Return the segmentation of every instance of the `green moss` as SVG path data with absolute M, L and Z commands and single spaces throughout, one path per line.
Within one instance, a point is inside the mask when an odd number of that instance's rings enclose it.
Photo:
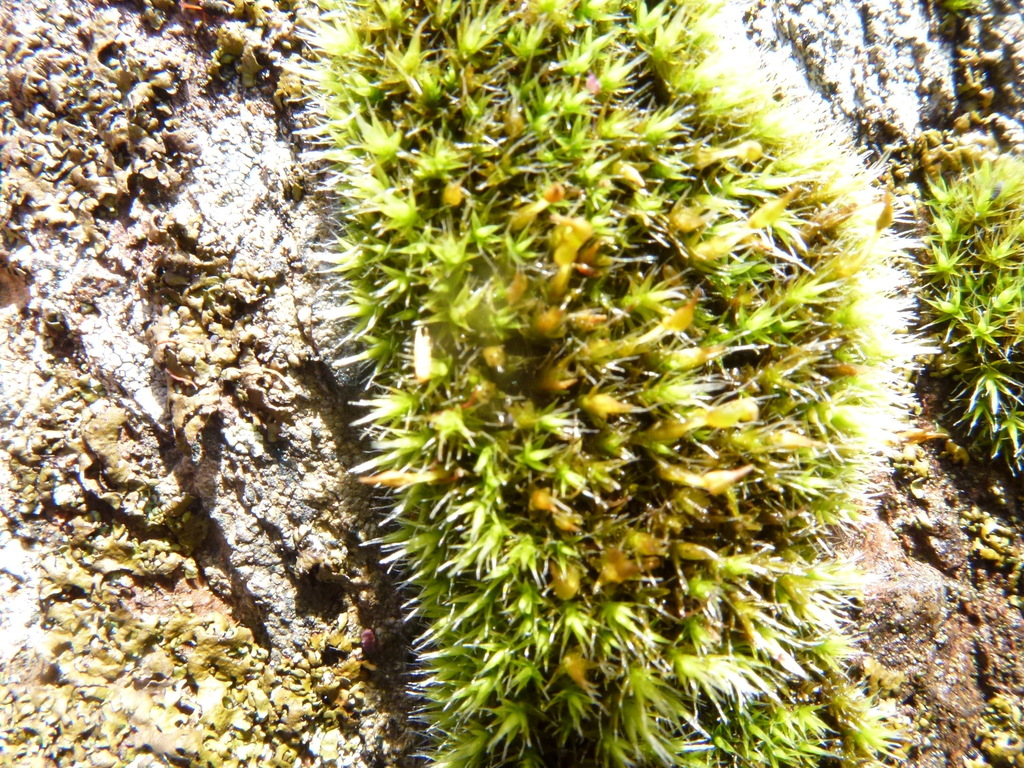
M 933 329 L 941 336 L 943 353 L 936 362 L 937 373 L 948 375 L 955 384 L 947 416 L 969 434 L 975 448 L 993 457 L 1001 457 L 1018 472 L 1024 465 L 1021 431 L 1024 424 L 1024 327 L 1020 323 L 1024 301 L 1024 161 L 1008 156 L 980 164 L 975 170 L 932 182 L 930 205 L 933 217 L 930 245 L 922 270 L 925 283 L 923 297 Z
M 336 2 L 315 35 L 323 60 L 309 75 L 324 109 L 323 137 L 344 224 L 330 267 L 344 278 L 354 363 L 372 370 L 374 385 L 363 422 L 377 439 L 364 482 L 397 489 L 393 559 L 406 568 L 424 625 L 422 688 L 438 766 L 816 765 L 827 755 L 868 764 L 892 746 L 882 713 L 846 675 L 852 649 L 844 610 L 859 577 L 830 555 L 830 527 L 855 517 L 866 469 L 898 420 L 889 361 L 904 352 L 902 307 L 888 297 L 900 279 L 887 266 L 898 245 L 886 230 L 894 212 L 850 155 L 802 129 L 803 119 L 777 106 L 754 72 L 715 52 L 714 15 L 703 3 L 538 0 L 525 2 Z
M 984 4 L 984 0 L 941 0 L 941 7 L 947 11 L 958 15 L 975 13 L 981 10 Z

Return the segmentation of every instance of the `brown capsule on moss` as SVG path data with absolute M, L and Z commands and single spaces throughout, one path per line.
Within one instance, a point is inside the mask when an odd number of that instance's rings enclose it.
M 700 207 L 684 205 L 681 200 L 673 208 L 668 217 L 669 225 L 672 230 L 686 234 L 697 230 L 703 227 L 707 222 Z
M 549 513 L 556 527 L 560 530 L 572 533 L 579 532 L 583 520 L 582 516 L 572 510 L 564 503 L 555 498 L 550 492 L 545 489 L 538 488 L 531 492 L 529 504 L 530 509 Z
M 704 546 L 687 542 L 677 541 L 672 544 L 672 553 L 679 559 L 694 561 L 717 561 L 719 558 L 718 554 L 712 550 Z
M 718 162 L 735 158 L 743 163 L 751 163 L 761 159 L 764 153 L 762 145 L 758 141 L 748 140 L 729 147 L 719 148 L 700 148 L 695 151 L 693 161 L 696 168 L 700 170 Z
M 506 361 L 506 357 L 505 350 L 503 345 L 493 345 L 482 348 L 482 353 L 484 360 L 489 367 L 500 373 L 503 371 Z
M 667 371 L 677 372 L 690 370 L 698 367 L 723 354 L 727 350 L 723 344 L 705 347 L 697 347 L 663 354 L 658 357 L 659 367 Z
M 514 276 L 511 283 L 505 293 L 505 300 L 510 306 L 518 303 L 525 293 L 528 287 L 528 279 L 523 272 L 517 271 Z
M 713 495 L 719 495 L 727 491 L 753 471 L 754 467 L 749 465 L 733 470 L 715 470 L 702 474 L 687 471 L 680 467 L 663 462 L 659 462 L 658 469 L 658 475 L 663 479 L 671 483 L 687 486 L 704 490 Z
M 739 423 L 757 420 L 759 413 L 758 403 L 752 398 L 743 397 L 716 407 L 708 411 L 704 418 L 705 425 L 716 428 L 725 428 L 734 426 Z
M 690 419 L 684 421 L 677 419 L 665 419 L 657 422 L 650 428 L 641 433 L 641 439 L 646 442 L 663 443 L 670 443 L 681 439 L 701 425 Z
M 892 194 L 886 189 L 884 197 L 882 210 L 877 219 L 875 225 L 876 232 L 881 232 L 890 227 L 894 220 L 894 211 Z
M 558 336 L 563 332 L 563 321 L 564 311 L 558 307 L 549 307 L 540 311 L 534 316 L 533 323 L 533 329 L 539 335 L 546 338 L 550 338 Z
M 582 530 L 583 519 L 581 515 L 567 508 L 560 508 L 552 512 L 552 521 L 556 528 L 567 533 L 578 533 Z
M 594 688 L 586 678 L 586 674 L 591 665 L 579 652 L 574 651 L 565 655 L 562 660 L 562 665 L 569 677 L 583 690 L 590 694 L 594 693 Z
M 550 492 L 544 489 L 536 488 L 531 493 L 529 501 L 529 509 L 550 512 L 556 508 L 556 501 Z
M 728 235 L 715 236 L 693 244 L 690 248 L 691 255 L 700 262 L 708 262 L 715 261 L 731 253 L 736 246 L 750 233 L 747 232 L 739 232 Z
M 640 567 L 630 559 L 628 555 L 620 548 L 613 547 L 604 551 L 601 558 L 601 568 L 598 580 L 598 585 L 619 584 L 627 580 L 637 578 L 641 572 Z
M 512 216 L 509 222 L 510 229 L 518 231 L 525 228 L 534 222 L 539 214 L 545 210 L 549 205 L 549 201 L 542 199 L 528 203 L 520 207 Z
M 582 572 L 578 566 L 570 564 L 564 570 L 555 562 L 551 568 L 551 586 L 557 597 L 562 600 L 571 600 L 580 592 Z
M 644 189 L 646 185 L 643 176 L 636 167 L 628 163 L 620 162 L 615 165 L 614 170 L 625 182 L 637 189 Z
M 592 392 L 580 398 L 580 406 L 591 415 L 600 419 L 606 419 L 610 416 L 614 415 L 630 413 L 635 410 L 634 406 L 603 393 Z
M 557 182 L 547 187 L 543 193 L 543 197 L 548 203 L 552 204 L 560 202 L 565 198 L 566 191 L 564 186 L 560 183 Z
M 564 362 L 545 367 L 541 372 L 537 379 L 536 384 L 537 389 L 544 392 L 561 392 L 567 390 L 577 383 L 578 378 L 573 376 L 569 376 Z
M 649 533 L 641 531 L 633 531 L 628 536 L 626 541 L 627 545 L 635 554 L 647 557 L 659 557 L 668 553 L 668 544 L 663 540 L 656 537 Z
M 516 138 L 521 134 L 525 128 L 525 120 L 518 102 L 514 101 L 509 103 L 505 111 L 503 120 L 506 135 L 510 138 Z
M 608 321 L 608 315 L 588 309 L 584 309 L 573 313 L 567 318 L 574 330 L 588 333 L 598 329 L 606 325 Z
M 450 182 L 445 187 L 442 194 L 442 200 L 444 204 L 450 207 L 455 207 L 461 204 L 464 198 L 464 191 L 460 184 L 454 182 Z

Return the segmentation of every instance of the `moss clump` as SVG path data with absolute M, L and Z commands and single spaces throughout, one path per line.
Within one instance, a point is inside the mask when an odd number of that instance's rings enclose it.
M 941 336 L 943 351 L 936 364 L 937 372 L 951 376 L 954 384 L 948 416 L 969 433 L 975 447 L 993 457 L 1000 456 L 1018 472 L 1024 465 L 1024 449 L 1021 438 L 1024 427 L 1024 327 L 1021 323 L 1024 292 L 1024 162 L 1009 156 L 980 164 L 976 169 L 949 179 L 939 179 L 931 184 L 932 235 L 922 271 L 925 283 L 924 298 L 933 326 Z
M 983 7 L 983 0 L 941 0 L 941 4 L 942 8 L 951 13 L 958 14 L 969 14 L 977 12 Z
M 334 2 L 315 39 L 323 58 L 309 75 L 324 109 L 323 138 L 345 224 L 330 266 L 345 279 L 354 363 L 372 369 L 375 382 L 363 421 L 376 437 L 377 454 L 359 470 L 367 483 L 397 489 L 393 559 L 407 569 L 423 622 L 424 691 L 436 766 L 817 765 L 825 756 L 869 764 L 890 744 L 880 713 L 846 674 L 852 647 L 843 610 L 858 577 L 829 554 L 830 526 L 854 517 L 866 467 L 897 421 L 888 362 L 901 348 L 902 307 L 887 297 L 899 280 L 886 266 L 896 244 L 886 231 L 893 211 L 851 156 L 801 127 L 804 120 L 780 108 L 754 74 L 715 52 L 714 18 L 706 4 L 560 0 L 493 2 Z

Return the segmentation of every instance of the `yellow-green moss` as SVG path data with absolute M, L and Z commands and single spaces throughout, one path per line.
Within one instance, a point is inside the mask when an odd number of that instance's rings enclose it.
M 845 673 L 851 648 L 842 611 L 858 576 L 829 556 L 829 527 L 855 516 L 865 470 L 898 419 L 890 362 L 901 353 L 901 306 L 887 297 L 899 279 L 888 267 L 899 245 L 887 234 L 893 206 L 845 151 L 804 130 L 801 118 L 778 107 L 754 71 L 716 52 L 715 16 L 704 2 L 526 1 L 332 2 L 314 40 L 323 57 L 309 78 L 323 109 L 323 156 L 340 209 L 340 235 L 329 266 L 343 278 L 353 356 L 374 383 L 364 416 L 378 453 L 359 469 L 366 483 L 397 489 L 393 560 L 406 570 L 425 624 L 423 686 L 436 766 L 816 765 L 824 756 L 869 763 L 890 746 L 881 713 Z
M 943 351 L 934 367 L 939 374 L 949 376 L 954 385 L 946 416 L 968 434 L 977 449 L 991 457 L 1000 457 L 1018 471 L 1024 466 L 1024 330 L 1019 320 L 1024 310 L 1024 227 L 1021 223 L 1024 206 L 1024 161 L 1005 155 L 959 174 L 948 174 L 931 184 L 932 234 L 922 267 L 924 286 L 922 294 L 929 326 L 940 337 Z

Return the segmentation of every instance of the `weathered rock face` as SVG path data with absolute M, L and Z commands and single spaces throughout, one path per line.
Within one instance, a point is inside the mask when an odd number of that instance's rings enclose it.
M 959 25 L 962 55 L 959 63 L 961 111 L 972 110 L 990 114 L 1005 144 L 1014 146 L 1017 152 L 1024 143 L 1024 12 L 1020 2 L 993 0 L 979 5 L 979 13 L 965 15 Z
M 878 148 L 891 141 L 906 142 L 926 128 L 942 126 L 949 118 L 956 102 L 954 79 L 954 46 L 941 28 L 943 17 L 938 9 L 907 1 L 832 2 L 825 0 L 757 3 L 746 4 L 744 17 L 755 42 L 765 50 L 777 68 L 792 68 L 805 79 L 806 87 L 826 107 L 825 111 L 844 123 L 860 143 Z
M 147 752 L 190 759 L 288 764 L 298 754 L 353 765 L 379 763 L 403 744 L 401 686 L 387 703 L 394 662 L 375 668 L 361 646 L 365 630 L 391 659 L 403 658 L 396 594 L 365 541 L 377 535 L 369 497 L 345 474 L 360 453 L 346 396 L 332 383 L 310 342 L 311 306 L 319 286 L 309 245 L 325 234 L 328 219 L 315 195 L 303 198 L 304 174 L 273 96 L 282 55 L 296 46 L 292 16 L 245 4 L 248 22 L 212 10 L 190 15 L 168 2 L 169 19 L 157 33 L 137 9 L 49 2 L 19 4 L 17 16 L 1 17 L 6 54 L 1 218 L 4 222 L 0 362 L 3 368 L 0 428 L 5 592 L 0 751 L 25 765 L 44 754 L 64 765 L 94 754 L 114 766 Z M 253 90 L 239 89 L 230 57 L 241 71 L 250 59 Z M 224 83 L 206 71 L 212 60 Z M 245 45 L 232 54 L 236 31 Z
M 317 244 L 331 236 L 330 207 L 296 154 L 303 148 L 286 101 L 294 92 L 280 62 L 301 47 L 293 27 L 301 14 L 258 3 L 205 3 L 199 12 L 167 0 L 112 6 L 76 0 L 29 0 L 0 8 L 5 63 L 0 66 L 0 510 L 0 753 L 71 764 L 147 764 L 144 757 L 269 764 L 381 765 L 397 762 L 412 737 L 406 723 L 407 651 L 397 591 L 372 544 L 386 510 L 346 473 L 364 454 L 355 429 L 358 372 L 338 367 L 342 331 L 331 318 L 331 283 L 318 276 Z M 875 578 L 861 618 L 867 649 L 863 673 L 907 718 L 910 765 L 935 766 L 985 759 L 995 765 L 1021 764 L 1023 669 L 1021 483 L 989 467 L 956 468 L 949 454 L 913 446 L 895 458 L 893 476 L 880 479 L 880 518 L 846 544 Z M 954 18 L 938 8 L 907 2 L 819 2 L 735 3 L 729 9 L 735 45 L 749 47 L 748 32 L 786 89 L 802 89 L 809 113 L 847 133 L 871 152 L 912 144 L 923 130 L 947 127 L 963 112 L 986 110 L 968 125 L 1010 143 L 1024 142 L 1024 58 L 1019 4 L 996 2 L 982 15 Z M 924 427 L 941 414 L 941 383 L 922 383 Z

